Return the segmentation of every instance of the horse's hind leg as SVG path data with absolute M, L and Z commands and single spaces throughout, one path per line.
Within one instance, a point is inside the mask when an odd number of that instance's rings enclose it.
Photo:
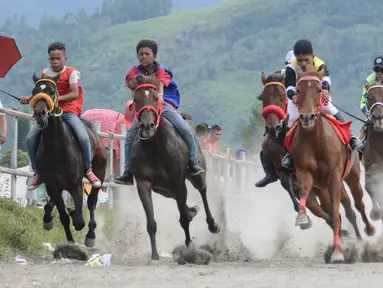
M 376 231 L 374 226 L 372 225 L 367 217 L 365 210 L 365 206 L 363 200 L 363 191 L 362 187 L 360 183 L 360 169 L 359 162 L 357 162 L 352 168 L 350 171 L 349 175 L 346 177 L 345 181 L 350 189 L 354 199 L 355 206 L 360 213 L 362 217 L 362 219 L 366 226 L 365 227 L 365 231 L 368 236 L 370 236 L 374 235 Z
M 86 234 L 84 242 L 85 246 L 90 247 L 94 247 L 96 243 L 96 239 L 95 230 L 97 226 L 97 224 L 95 218 L 95 211 L 97 203 L 98 198 L 99 188 L 94 188 L 93 186 L 87 200 L 87 204 L 89 212 L 89 220 L 88 227 L 89 229 L 87 234 Z
M 341 201 L 341 203 L 345 210 L 345 213 L 346 217 L 352 225 L 354 229 L 356 236 L 358 240 L 362 240 L 362 237 L 357 224 L 357 220 L 356 215 L 353 209 L 352 210 L 352 205 L 349 197 L 347 193 L 343 184 L 342 182 Z
M 54 225 L 52 214 L 53 209 L 55 205 L 51 197 L 45 205 L 44 208 L 43 224 L 43 228 L 48 231 L 52 229 Z
M 375 190 L 380 188 L 379 187 L 379 181 L 375 181 L 378 179 L 377 175 L 371 174 L 370 175 L 366 169 L 365 174 L 365 189 L 369 195 L 372 203 L 372 209 L 370 213 L 370 218 L 374 221 L 378 221 L 383 215 L 375 196 Z
M 154 213 L 152 197 L 152 184 L 148 181 L 144 181 L 137 178 L 137 187 L 138 193 L 146 215 L 147 221 L 147 231 L 150 238 L 152 254 L 151 257 L 152 260 L 159 260 L 159 257 L 156 245 L 156 240 L 157 224 L 154 218 Z

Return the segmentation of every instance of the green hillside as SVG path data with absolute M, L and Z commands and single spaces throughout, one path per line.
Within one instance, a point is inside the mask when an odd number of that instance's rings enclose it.
M 130 98 L 130 94 L 123 85 L 125 72 L 136 63 L 135 46 L 140 39 L 153 38 L 160 43 L 159 61 L 173 71 L 180 86 L 182 99 L 181 110 L 191 113 L 196 120 L 214 124 L 218 122 L 224 127 L 225 142 L 238 145 L 242 143 L 240 131 L 248 122 L 251 109 L 260 90 L 260 71 L 269 73 L 282 68 L 285 54 L 298 38 L 307 37 L 313 41 L 317 54 L 328 64 L 332 77 L 334 102 L 357 114 L 362 81 L 370 73 L 373 58 L 381 52 L 383 27 L 378 20 L 383 11 L 383 6 L 376 0 L 369 1 L 362 5 L 355 0 L 346 1 L 264 0 L 229 0 L 219 4 L 195 10 L 177 12 L 168 16 L 111 26 L 101 22 L 95 17 L 79 17 L 77 21 L 68 24 L 58 19 L 46 21 L 40 30 L 34 30 L 24 23 L 10 23 L 0 31 L 1 34 L 15 35 L 25 59 L 17 64 L 5 80 L 0 81 L 0 87 L 14 93 L 27 94 L 31 87 L 31 74 L 47 65 L 46 48 L 52 40 L 66 41 L 68 45 L 69 64 L 77 67 L 82 73 L 85 96 L 85 108 L 103 107 L 121 110 L 122 103 Z

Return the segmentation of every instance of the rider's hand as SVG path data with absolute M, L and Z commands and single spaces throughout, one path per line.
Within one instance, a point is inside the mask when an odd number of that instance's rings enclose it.
M 297 95 L 294 95 L 292 101 L 294 104 L 295 106 L 297 102 Z
M 322 97 L 326 98 L 327 100 L 329 97 L 329 91 L 324 89 L 322 91 Z
M 158 96 L 160 100 L 160 101 L 163 105 L 164 103 L 163 95 L 162 94 L 158 94 Z
M 23 104 L 28 104 L 30 100 L 32 97 L 33 96 L 23 96 L 22 98 L 21 96 L 20 103 Z

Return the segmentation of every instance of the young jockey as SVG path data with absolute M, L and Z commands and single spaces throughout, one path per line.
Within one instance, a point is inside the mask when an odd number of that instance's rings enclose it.
M 140 65 L 134 66 L 128 72 L 124 81 L 128 83 L 138 74 L 150 75 L 155 74 L 160 83 L 159 91 L 159 95 L 163 100 L 163 117 L 170 121 L 179 134 L 183 137 L 188 149 L 189 167 L 193 174 L 197 175 L 205 172 L 198 162 L 198 152 L 196 140 L 190 127 L 177 110 L 180 103 L 180 97 L 176 82 L 173 79 L 172 73 L 160 64 L 156 62 L 158 47 L 156 42 L 149 40 L 141 40 L 136 47 L 136 52 Z M 125 145 L 125 169 L 124 174 L 120 177 L 116 178 L 116 183 L 128 185 L 133 185 L 133 175 L 131 171 L 130 156 L 132 145 L 139 129 L 135 118 L 131 127 L 126 136 Z
M 255 183 L 256 188 L 257 187 L 264 187 L 271 183 L 275 182 L 278 180 L 277 179 L 274 175 L 274 168 L 268 164 L 269 162 L 267 159 L 265 154 L 261 150 L 260 154 L 260 158 L 265 174 L 264 178 Z M 295 58 L 293 49 L 291 50 L 286 54 L 285 59 L 285 66 L 289 65 Z M 282 70 L 275 72 L 280 74 L 285 75 L 286 69 L 282 69 Z M 261 93 L 258 97 L 259 100 L 262 100 L 262 95 Z M 289 103 L 290 102 L 292 100 L 288 99 Z
M 60 73 L 60 77 L 57 82 L 57 88 L 59 96 L 59 105 L 63 112 L 62 117 L 64 122 L 71 126 L 74 132 L 82 152 L 85 170 L 84 175 L 89 181 L 93 187 L 97 188 L 101 187 L 101 183 L 97 176 L 92 172 L 91 157 L 91 146 L 89 136 L 79 117 L 81 113 L 83 104 L 83 99 L 82 88 L 80 82 L 80 72 L 73 67 L 65 66 L 67 61 L 65 44 L 58 42 L 54 42 L 48 48 L 50 67 L 42 71 L 41 76 L 55 77 Z M 33 126 L 27 136 L 26 141 L 31 164 L 34 174 L 32 182 L 28 189 L 32 190 L 38 188 L 42 183 L 39 177 L 36 167 L 36 156 L 40 138 L 41 132 L 37 127 Z M 28 104 L 32 96 L 26 96 L 21 98 L 20 102 L 23 104 Z
M 362 95 L 360 103 L 360 109 L 365 115 L 367 111 L 366 104 L 367 90 L 373 85 L 379 85 L 383 84 L 383 56 L 378 56 L 380 57 L 376 57 L 374 61 L 373 72 L 365 79 L 363 89 Z
M 322 60 L 315 56 L 311 42 L 305 39 L 297 41 L 294 46 L 294 54 L 296 58 L 286 68 L 285 82 L 287 89 L 286 93 L 289 99 L 292 100 L 296 93 L 297 71 L 305 72 L 307 64 L 312 63 L 318 72 L 324 70 L 325 76 L 322 81 L 322 90 L 328 95 L 331 83 L 329 72 L 326 65 Z M 323 107 L 323 110 L 332 115 L 338 120 L 343 122 L 347 121 L 343 114 L 334 107 L 331 103 L 331 97 L 329 97 L 330 101 L 327 106 Z M 288 107 L 289 121 L 288 126 L 291 127 L 299 115 L 299 111 L 293 102 L 289 100 Z M 359 138 L 355 137 L 351 130 L 351 135 L 350 146 L 353 150 L 357 150 L 361 149 L 362 145 Z M 287 152 L 282 161 L 282 165 L 284 168 L 291 169 L 293 168 L 293 161 L 292 156 Z

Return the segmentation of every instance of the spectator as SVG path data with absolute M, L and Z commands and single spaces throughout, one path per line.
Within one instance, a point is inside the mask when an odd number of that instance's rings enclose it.
M 6 142 L 7 136 L 7 124 L 6 115 L 4 113 L 0 113 L 0 150 L 2 145 Z M 1 101 L 0 102 L 0 108 L 3 108 Z
M 211 131 L 211 127 L 206 123 L 202 123 L 198 125 L 197 124 L 195 131 L 196 137 L 201 141 L 202 141 L 206 140 L 209 136 Z
M 206 151 L 207 150 L 209 145 L 211 145 L 211 152 L 215 154 L 219 153 L 218 152 L 218 143 L 222 136 L 222 128 L 218 125 L 216 124 L 211 127 L 211 132 L 209 137 L 204 140 L 203 141 L 203 147 Z

